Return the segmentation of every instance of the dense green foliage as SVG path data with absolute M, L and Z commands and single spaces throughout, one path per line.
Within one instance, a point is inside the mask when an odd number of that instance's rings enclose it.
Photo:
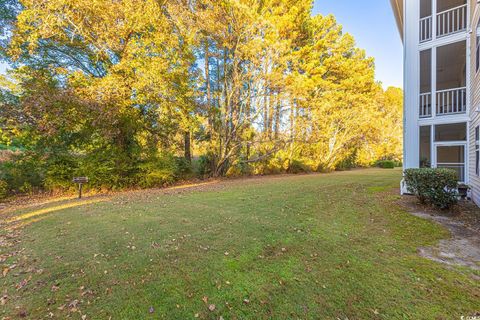
M 380 160 L 382 161 L 378 161 L 376 164 L 378 167 L 386 169 L 394 169 L 396 165 L 395 161 L 391 160 Z
M 428 203 L 440 208 L 445 209 L 457 203 L 457 198 L 458 194 L 457 190 L 458 184 L 458 179 L 455 171 L 450 169 L 440 168 L 421 168 L 419 169 L 407 169 L 404 174 L 405 182 L 409 191 L 415 195 L 423 203 Z
M 137 191 L 77 201 L 58 202 L 16 211 L 14 216 L 27 226 L 15 246 L 7 249 L 19 253 L 2 264 L 18 266 L 1 279 L 2 294 L 8 296 L 0 312 L 2 317 L 23 318 L 17 315 L 23 311 L 28 319 L 78 319 L 85 315 L 87 319 L 243 319 L 247 320 L 276 319 L 460 319 L 462 315 L 473 315 L 478 309 L 480 290 L 479 271 L 446 265 L 420 257 L 416 249 L 434 245 L 449 236 L 449 232 L 436 223 L 415 217 L 398 206 L 398 196 L 390 191 L 398 187 L 401 170 L 368 169 L 330 174 L 294 176 L 227 181 L 182 190 L 181 194 L 159 190 Z M 17 289 L 24 279 L 28 280 L 21 289 Z M 212 312 L 208 305 L 216 305 Z
M 0 77 L 0 145 L 21 150 L 5 162 L 0 159 L 0 178 L 8 182 L 11 193 L 45 189 L 53 191 L 70 189 L 72 176 L 85 175 L 91 178 L 90 188 L 113 188 L 161 186 L 196 175 L 200 177 L 321 171 L 372 165 L 379 159 L 401 159 L 401 122 L 402 91 L 393 87 L 384 91 L 374 77 L 374 61 L 357 48 L 351 35 L 345 34 L 333 16 L 311 16 L 311 0 L 237 0 L 164 1 L 48 0 L 8 0 L 0 3 L 1 19 L 0 58 L 13 67 L 6 77 Z

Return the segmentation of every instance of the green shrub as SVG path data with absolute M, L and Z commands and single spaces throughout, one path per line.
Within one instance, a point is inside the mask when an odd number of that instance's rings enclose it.
M 457 203 L 457 190 L 458 182 L 455 170 L 440 168 L 422 168 L 420 169 L 407 169 L 404 174 L 404 178 L 409 192 L 413 194 L 423 203 L 427 203 L 442 209 L 446 209 Z
M 284 163 L 283 163 L 282 159 L 274 158 L 275 159 L 271 159 L 257 162 L 258 163 L 252 163 L 251 165 L 252 169 L 252 173 L 258 175 L 273 175 L 278 174 L 285 173 Z
M 175 157 L 169 154 L 165 154 L 151 159 L 140 165 L 141 170 L 137 176 L 139 181 L 138 183 L 142 188 L 161 187 L 167 186 L 177 181 L 185 179 L 191 178 L 193 170 L 190 162 L 183 157 Z
M 252 167 L 247 163 L 243 161 L 239 161 L 230 167 L 227 171 L 226 176 L 229 177 L 238 177 L 251 175 L 253 171 Z
M 77 161 L 71 156 L 65 155 L 59 155 L 47 162 L 47 165 L 44 184 L 46 189 L 52 191 L 60 190 L 65 191 L 72 189 L 76 187 L 72 182 L 72 180 L 75 175 L 78 165 Z
M 156 169 L 146 172 L 141 181 L 141 186 L 145 188 L 160 187 L 164 187 L 170 185 L 176 181 L 176 180 L 171 170 L 166 169 Z
M 161 156 L 151 159 L 140 165 L 141 170 L 138 176 L 140 186 L 144 188 L 163 187 L 173 183 L 177 180 L 175 173 L 177 168 L 175 158 L 170 155 L 161 155 Z
M 396 165 L 395 161 L 391 160 L 381 160 L 376 163 L 376 166 L 381 168 L 388 169 L 394 169 Z
M 306 165 L 302 162 L 298 160 L 292 160 L 287 170 L 288 173 L 293 174 L 308 173 L 312 171 L 311 168 Z
M 89 189 L 114 190 L 119 190 L 135 186 L 139 184 L 139 173 L 141 172 L 140 163 L 136 156 L 131 156 L 113 146 L 108 146 L 94 150 L 84 155 L 78 155 L 75 161 L 79 163 L 73 173 L 73 176 L 85 176 L 89 178 L 89 182 L 84 186 Z M 69 180 L 70 182 L 73 177 L 70 177 Z
M 8 195 L 8 185 L 6 181 L 2 180 L 0 180 L 0 200 L 1 200 L 5 199 Z
M 198 159 L 194 160 L 193 165 L 193 170 L 196 176 L 203 177 L 210 176 L 212 173 L 212 165 L 213 161 L 211 156 L 209 155 L 201 155 Z
M 193 167 L 191 162 L 189 161 L 184 157 L 175 157 L 175 170 L 174 174 L 176 178 L 180 180 L 185 179 L 191 178 L 193 175 Z
M 30 153 L 25 153 L 16 156 L 9 161 L 0 163 L 0 179 L 6 182 L 10 191 L 15 192 L 27 192 L 29 193 L 43 188 L 44 184 L 45 170 L 45 162 L 42 158 Z
M 351 156 L 346 157 L 335 165 L 335 170 L 338 171 L 343 171 L 350 170 L 356 167 L 357 167 L 357 152 L 355 152 L 350 155 Z
M 24 184 L 18 188 L 18 191 L 23 194 L 32 194 L 36 191 L 38 191 L 38 188 L 34 188 L 32 184 L 28 182 L 24 182 Z

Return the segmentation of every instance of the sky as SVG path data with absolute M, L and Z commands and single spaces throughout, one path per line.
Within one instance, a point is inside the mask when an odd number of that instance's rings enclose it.
M 390 2 L 385 0 L 315 0 L 313 14 L 333 14 L 339 23 L 343 25 L 344 31 L 352 34 L 357 42 L 357 46 L 366 50 L 368 56 L 375 57 L 376 71 L 376 79 L 382 82 L 384 87 L 392 86 L 403 87 L 403 52 L 401 39 L 396 24 L 393 12 L 390 6 Z
M 0 74 L 5 74 L 6 69 L 6 65 L 4 63 L 0 62 Z
M 395 19 L 388 0 L 315 0 L 313 14 L 332 14 L 336 17 L 338 22 L 343 25 L 344 31 L 353 35 L 357 42 L 357 46 L 366 50 L 367 54 L 375 58 L 376 68 L 376 76 L 377 80 L 382 82 L 384 87 L 392 86 L 403 87 L 402 73 L 403 53 L 401 40 L 395 23 Z M 5 73 L 6 65 L 0 63 L 0 74 Z

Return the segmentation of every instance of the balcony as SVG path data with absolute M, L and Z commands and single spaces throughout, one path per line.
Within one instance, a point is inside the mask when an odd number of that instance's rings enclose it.
M 466 41 L 460 41 L 458 42 L 421 51 L 420 54 L 420 89 L 418 110 L 420 119 L 435 116 L 462 114 L 466 113 L 467 109 L 466 70 L 467 66 L 466 53 Z M 433 63 L 432 56 L 434 52 L 436 55 L 436 64 Z
M 467 97 L 466 92 L 466 87 L 461 87 L 463 88 L 459 88 L 444 90 L 437 91 L 436 98 L 436 114 L 439 115 L 457 114 L 466 112 Z
M 432 39 L 432 17 L 430 16 L 423 18 L 420 19 L 420 42 L 424 42 L 428 41 Z
M 436 33 L 437 37 L 441 37 L 467 30 L 467 6 L 466 4 L 438 13 L 437 16 L 437 28 Z
M 432 40 L 434 33 L 437 39 L 460 32 L 464 32 L 467 30 L 468 12 L 468 6 L 465 0 L 437 0 L 436 13 L 433 12 L 432 0 L 420 0 L 419 37 L 420 43 L 426 42 Z M 435 17 L 435 27 L 433 23 L 433 17 Z
M 420 112 L 419 114 L 420 118 L 424 118 L 431 117 L 432 115 L 432 107 L 431 109 L 432 103 L 431 94 L 430 92 L 428 93 L 424 93 L 420 94 Z
M 467 109 L 467 100 L 466 87 L 457 88 L 444 90 L 440 90 L 436 92 L 436 116 L 459 114 L 466 113 Z M 419 110 L 419 118 L 427 118 L 432 116 L 432 97 L 431 93 L 420 93 Z

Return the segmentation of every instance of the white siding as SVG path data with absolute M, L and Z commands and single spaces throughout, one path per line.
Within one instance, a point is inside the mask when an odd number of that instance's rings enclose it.
M 476 40 L 478 24 L 480 17 L 480 6 L 477 2 L 477 0 L 470 0 L 471 16 L 472 20 L 471 20 L 470 49 L 470 70 L 471 68 L 470 77 L 470 85 L 471 100 L 470 107 L 470 128 L 469 133 L 470 137 L 469 148 L 469 170 L 470 178 L 469 183 L 472 188 L 472 195 L 474 202 L 478 205 L 480 205 L 480 177 L 476 174 L 475 143 L 475 128 L 480 125 L 480 100 L 480 72 L 476 72 Z

